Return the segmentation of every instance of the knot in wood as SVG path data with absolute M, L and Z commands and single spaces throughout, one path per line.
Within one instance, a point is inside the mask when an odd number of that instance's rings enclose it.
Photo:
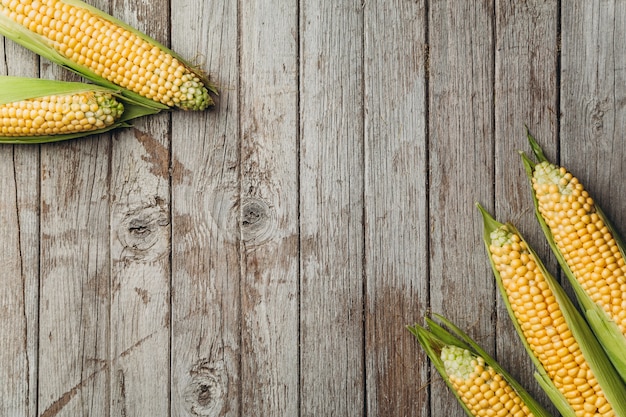
M 194 365 L 190 371 L 191 380 L 185 388 L 184 397 L 186 407 L 188 412 L 193 416 L 218 416 L 224 404 L 227 390 L 227 376 L 222 362 L 211 363 L 206 359 L 202 359 Z
M 590 104 L 590 108 L 589 112 L 591 121 L 591 126 L 594 134 L 599 134 L 603 133 L 604 129 L 604 119 L 605 113 L 606 103 L 598 101 L 594 101 Z
M 124 249 L 124 258 L 144 259 L 148 258 L 153 259 L 168 251 L 167 237 L 169 233 L 168 227 L 170 223 L 167 214 L 162 207 L 158 206 L 149 206 L 129 212 L 122 221 L 118 230 L 118 237 Z
M 267 203 L 267 202 L 261 199 L 253 197 L 250 197 L 243 200 L 241 207 L 241 227 L 242 239 L 247 242 L 259 243 L 269 238 L 274 226 L 274 218 L 273 211 Z

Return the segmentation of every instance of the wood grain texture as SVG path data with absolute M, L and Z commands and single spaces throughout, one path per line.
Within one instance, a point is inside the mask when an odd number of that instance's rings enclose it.
M 40 414 L 45 417 L 79 415 L 104 416 L 108 414 L 109 391 L 109 349 L 110 279 L 108 186 L 110 142 L 104 138 L 95 137 L 79 142 L 65 143 L 43 149 L 41 159 L 42 178 L 41 189 L 41 270 L 39 368 L 39 400 Z
M 134 127 L 63 143 L 26 146 L 0 145 L 0 319 L 0 415 L 14 417 L 117 416 L 212 417 L 333 416 L 462 416 L 463 412 L 406 328 L 431 312 L 444 314 L 469 333 L 545 403 L 499 297 L 482 241 L 482 221 L 474 205 L 478 200 L 501 220 L 513 220 L 553 271 L 557 269 L 534 219 L 518 150 L 527 150 L 525 124 L 551 157 L 565 164 L 582 179 L 622 232 L 626 216 L 622 175 L 626 121 L 625 75 L 626 5 L 618 1 L 457 2 L 448 0 L 322 1 L 87 0 L 156 38 L 208 73 L 220 90 L 215 109 L 204 112 L 174 111 L 135 121 Z M 6 40 L 0 43 L 0 74 L 79 80 L 76 76 Z
M 120 130 L 113 135 L 111 156 L 110 195 L 110 246 L 111 256 L 110 333 L 110 415 L 130 416 L 147 415 L 167 415 L 169 410 L 170 320 L 170 258 L 171 236 L 170 201 L 170 125 L 168 113 L 135 121 L 132 128 Z M 109 2 L 111 14 L 164 44 L 169 44 L 169 2 L 165 0 L 146 3 L 124 0 Z
M 626 65 L 626 58 L 621 51 L 626 41 L 626 6 L 623 2 L 615 1 L 580 3 L 565 1 L 563 7 L 561 103 L 560 162 L 576 175 L 622 233 L 626 232 L 626 221 L 625 204 L 621 197 L 626 191 L 623 179 L 626 166 L 623 155 L 626 150 L 624 135 L 626 128 L 626 87 L 624 69 Z
M 150 123 L 137 123 L 132 131 L 116 134 L 112 162 L 121 168 L 111 174 L 112 196 L 115 203 L 111 205 L 111 364 L 111 411 L 120 415 L 136 415 L 146 412 L 153 414 L 163 414 L 169 409 L 169 367 L 170 357 L 169 344 L 170 334 L 169 287 L 170 273 L 169 258 L 170 234 L 168 170 L 169 154 L 162 150 L 167 148 L 162 141 L 167 139 L 167 125 L 163 119 L 154 118 Z M 125 140 L 126 145 L 118 145 Z
M 241 188 L 240 210 L 242 279 L 241 390 L 241 413 L 271 416 L 298 415 L 299 398 L 298 355 L 299 310 L 298 283 L 299 279 L 298 194 L 298 2 L 254 0 L 240 3 L 240 66 Z
M 197 60 L 220 87 L 216 109 L 200 114 L 172 113 L 172 352 L 171 415 L 176 417 L 197 416 L 241 416 L 240 344 L 241 340 L 240 194 L 240 147 L 238 101 L 238 31 L 237 2 L 200 2 L 190 0 L 180 3 L 172 12 L 172 47 L 191 60 Z M 199 35 L 190 43 L 189 30 Z
M 422 324 L 429 302 L 428 256 L 429 238 L 428 216 L 427 97 L 426 67 L 427 63 L 427 23 L 425 2 L 387 1 L 371 1 L 364 4 L 365 35 L 364 86 L 364 122 L 365 200 L 366 332 L 367 415 L 422 416 L 428 414 L 428 367 L 423 353 L 404 326 L 417 322 Z
M 2 321 L 0 332 L 0 360 L 3 365 L 0 372 L 1 389 L 0 415 L 34 416 L 36 411 L 37 337 L 37 315 L 38 275 L 35 267 L 38 263 L 37 237 L 38 229 L 37 152 L 10 146 L 0 150 L 0 191 L 4 197 L 5 201 L 0 210 L 0 231 L 3 237 L 0 247 L 0 261 L 5 279 L 0 283 L 0 317 Z M 16 186 L 17 183 L 35 186 L 29 190 Z M 17 224 L 19 228 L 11 227 Z
M 0 415 L 34 417 L 37 412 L 38 332 L 39 260 L 39 145 L 27 146 L 0 146 L 0 194 L 2 198 L 0 206 L 0 235 L 2 239 L 0 254 L 0 263 L 3 272 L 0 284 L 0 369 Z M 1 74 L 29 77 L 38 77 L 39 60 L 35 55 L 12 43 L 0 42 L 0 52 Z
M 494 18 L 493 1 L 481 1 L 472 3 L 451 1 L 436 1 L 430 3 L 429 28 L 429 198 L 430 250 L 430 294 L 432 311 L 444 315 L 475 338 L 489 352 L 494 353 L 495 308 L 495 286 L 482 244 L 482 221 L 474 203 L 478 201 L 491 208 L 490 200 L 493 194 L 494 150 L 493 114 L 494 56 L 493 30 Z M 432 415 L 460 416 L 462 412 L 441 380 L 437 379 L 431 386 Z
M 518 151 L 532 155 L 526 136 L 526 126 L 542 144 L 547 154 L 555 156 L 558 131 L 558 81 L 557 72 L 559 59 L 558 52 L 558 2 L 528 1 L 524 2 L 496 2 L 495 29 L 495 152 L 494 215 L 502 222 L 512 222 L 519 230 L 551 271 L 556 271 L 556 264 L 533 212 L 531 189 Z M 503 366 L 546 403 L 548 399 L 537 386 L 533 376 L 534 368 L 510 320 L 499 292 L 497 298 L 496 356 Z
M 363 298 L 363 123 L 363 9 L 360 1 L 342 2 L 306 2 L 301 2 L 301 15 L 300 154 L 300 225 L 301 303 L 300 356 L 301 416 L 337 415 L 358 417 L 364 413 L 365 385 L 364 381 Z M 323 84 L 330 88 L 319 88 Z
M 110 397 L 110 313 L 111 309 L 110 203 L 111 141 L 109 135 L 98 135 L 76 141 L 62 142 L 42 147 L 40 167 L 41 173 L 40 280 L 40 304 L 38 412 L 41 417 L 59 417 L 81 415 L 101 417 L 108 416 Z M 40 76 L 44 78 L 79 81 L 80 77 L 42 59 Z M 108 11 L 107 1 L 93 1 L 94 5 Z

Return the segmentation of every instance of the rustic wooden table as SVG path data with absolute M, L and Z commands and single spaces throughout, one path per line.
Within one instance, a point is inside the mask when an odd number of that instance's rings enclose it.
M 480 202 L 501 220 L 513 220 L 553 270 L 557 270 L 530 210 L 530 198 L 518 151 L 527 150 L 525 124 L 531 129 L 548 154 L 578 174 L 618 226 L 626 223 L 626 140 L 626 2 L 603 0 L 456 1 L 422 0 L 318 1 L 88 0 L 156 38 L 207 70 L 220 87 L 219 105 L 210 112 L 161 114 L 114 133 L 55 144 L 0 146 L 0 415 L 9 417 L 114 416 L 382 416 L 460 416 L 464 415 L 404 325 L 419 322 L 430 311 L 444 314 L 466 330 L 545 403 L 532 377 L 532 368 L 510 324 L 497 292 L 481 239 L 482 224 L 474 203 Z M 69 79 L 77 78 L 7 40 L 0 44 L 0 74 Z

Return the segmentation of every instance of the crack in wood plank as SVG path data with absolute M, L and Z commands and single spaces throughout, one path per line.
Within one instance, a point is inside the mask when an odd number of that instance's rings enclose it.
M 117 373 L 118 377 L 118 384 L 120 395 L 121 408 L 120 411 L 121 417 L 127 417 L 126 394 L 126 387 L 125 376 L 124 372 L 121 368 Z
M 157 332 L 158 331 L 155 331 L 139 340 L 134 344 L 122 352 L 119 356 L 121 359 L 121 357 L 125 357 L 132 353 L 132 351 L 139 347 L 141 345 L 146 341 L 154 336 Z
M 97 376 L 101 372 L 108 368 L 108 364 L 104 364 L 102 367 L 91 374 L 62 395 L 47 408 L 41 415 L 41 417 L 52 417 L 57 416 L 60 412 L 78 393 L 86 384 Z

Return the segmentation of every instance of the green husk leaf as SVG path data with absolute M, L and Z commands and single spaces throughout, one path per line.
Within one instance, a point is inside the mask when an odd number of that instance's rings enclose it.
M 548 161 L 548 160 L 543 151 L 543 150 L 538 144 L 530 133 L 530 131 L 527 127 L 526 131 L 528 140 L 534 155 L 535 155 L 539 162 Z
M 626 382 L 626 338 L 617 325 L 600 305 L 596 303 L 580 284 L 557 245 L 550 229 L 540 212 L 536 195 L 532 187 L 532 181 L 534 170 L 536 164 L 526 154 L 521 153 L 522 161 L 530 183 L 531 193 L 535 209 L 535 215 L 549 245 L 574 291 L 577 300 L 591 328 L 618 372 L 622 380 Z M 622 256 L 626 259 L 624 241 L 612 223 L 597 204 L 595 204 L 595 211 L 604 222 L 615 240 Z M 535 139 L 531 134 L 527 133 L 529 143 L 538 162 L 550 162 L 545 155 Z
M 119 89 L 111 89 L 97 85 L 78 82 L 70 82 L 33 78 L 6 76 L 0 76 L 0 105 L 6 104 L 16 101 L 31 99 L 52 95 L 78 94 L 91 91 L 96 92 L 102 92 L 111 94 L 124 105 L 124 111 L 119 119 L 111 125 L 104 128 L 85 132 L 43 136 L 29 136 L 11 137 L 0 136 L 0 143 L 9 144 L 25 144 L 44 143 L 61 141 L 99 134 L 118 128 L 131 126 L 128 122 L 136 118 L 158 113 L 160 109 L 146 106 L 120 94 Z
M 440 356 L 442 348 L 447 345 L 456 345 L 453 343 L 447 343 L 437 337 L 426 329 L 416 324 L 412 327 L 407 325 L 407 329 L 415 336 L 422 347 L 427 354 L 436 370 L 437 370 L 450 390 L 457 399 L 458 403 L 469 417 L 474 417 L 470 410 L 462 400 L 450 382 L 443 363 Z
M 575 412 L 547 374 L 546 370 L 534 354 L 515 316 L 505 289 L 502 278 L 495 265 L 489 249 L 491 232 L 502 226 L 508 227 L 509 231 L 520 236 L 535 259 L 535 263 L 544 276 L 549 287 L 561 309 L 564 318 L 582 353 L 603 391 L 608 401 L 612 406 L 616 416 L 626 417 L 626 404 L 623 400 L 626 396 L 626 386 L 622 380 L 586 321 L 554 277 L 549 273 L 536 253 L 524 239 L 519 231 L 510 223 L 504 224 L 499 222 L 484 209 L 481 205 L 477 204 L 484 221 L 484 240 L 489 260 L 493 270 L 499 290 L 512 322 L 528 354 L 535 366 L 537 371 L 534 376 L 560 413 L 567 417 L 575 417 Z
M 54 95 L 77 94 L 90 91 L 115 94 L 119 95 L 120 89 L 111 89 L 97 85 L 78 82 L 70 82 L 44 79 L 10 76 L 0 76 L 0 105 L 18 101 Z
M 550 413 L 546 410 L 525 390 L 523 386 L 504 369 L 468 335 L 443 316 L 434 314 L 434 317 L 441 322 L 443 326 L 427 316 L 425 319 L 428 329 L 419 325 L 407 326 L 408 330 L 415 336 L 429 357 L 433 365 L 440 374 L 449 388 L 453 393 L 468 416 L 473 417 L 472 413 L 464 403 L 451 384 L 441 357 L 441 349 L 446 346 L 456 346 L 468 350 L 474 355 L 482 357 L 487 365 L 491 366 L 494 370 L 500 374 L 517 393 L 535 417 L 551 417 Z

